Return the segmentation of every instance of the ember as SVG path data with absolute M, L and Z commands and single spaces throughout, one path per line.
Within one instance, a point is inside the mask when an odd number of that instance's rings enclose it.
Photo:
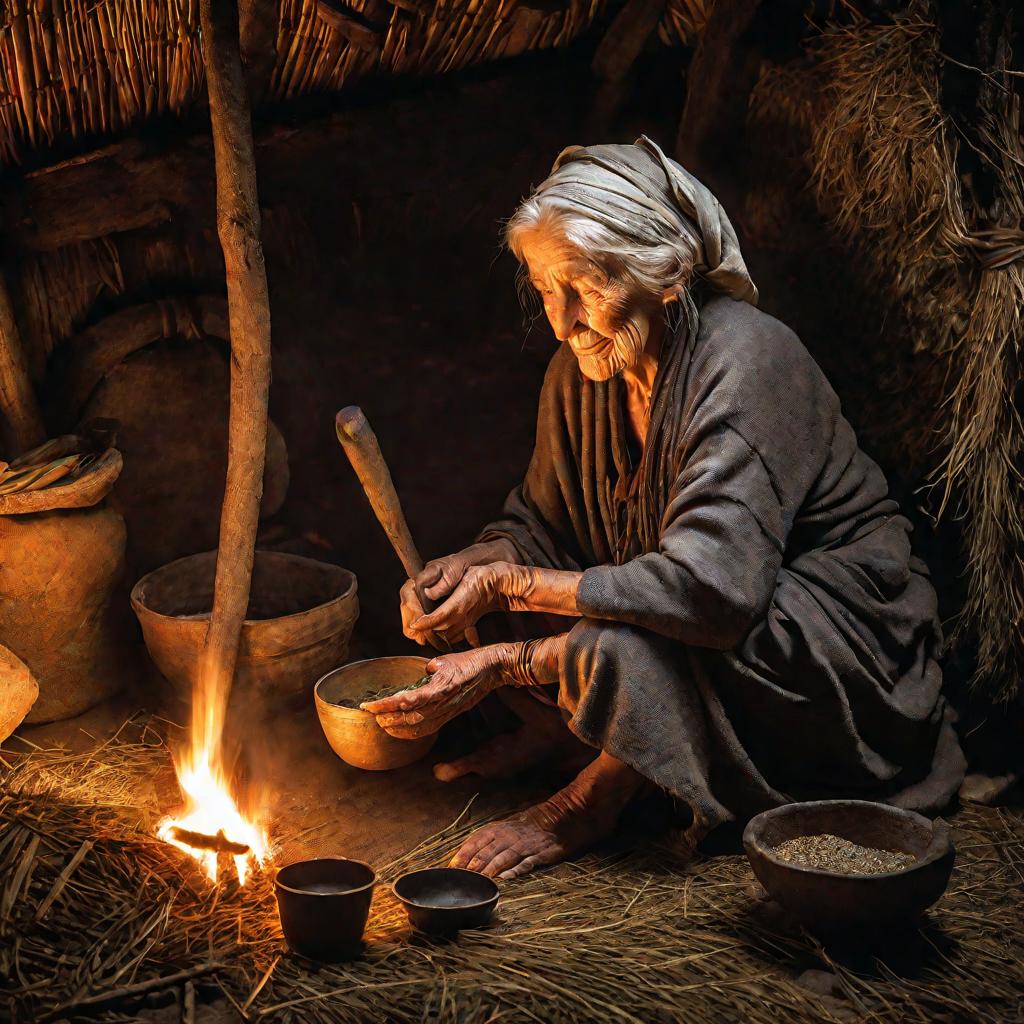
M 234 842 L 228 839 L 222 830 L 212 836 L 188 830 L 178 826 L 171 826 L 169 830 L 169 838 L 195 849 L 208 850 L 236 855 L 246 854 L 251 850 L 247 844 Z
M 240 885 L 245 883 L 252 861 L 262 865 L 267 855 L 267 840 L 259 826 L 242 815 L 229 791 L 226 778 L 215 766 L 209 756 L 201 756 L 195 764 L 187 767 L 179 766 L 179 780 L 187 799 L 186 812 L 180 819 L 168 818 L 156 830 L 159 837 L 194 857 L 200 862 L 211 881 L 216 882 L 218 878 L 218 853 L 231 854 Z

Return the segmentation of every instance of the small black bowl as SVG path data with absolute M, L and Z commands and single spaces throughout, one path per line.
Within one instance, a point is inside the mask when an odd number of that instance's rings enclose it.
M 338 858 L 326 858 L 295 862 L 280 869 L 274 881 L 281 923 L 286 941 L 291 950 L 310 959 L 326 962 L 338 962 L 352 958 L 360 953 L 376 875 L 370 866 L 362 862 Z
M 415 929 L 432 934 L 451 934 L 461 929 L 481 927 L 490 920 L 499 898 L 498 886 L 489 878 L 477 872 L 459 868 L 432 868 L 410 872 L 398 877 L 393 886 L 394 894 L 406 908 L 410 922 Z

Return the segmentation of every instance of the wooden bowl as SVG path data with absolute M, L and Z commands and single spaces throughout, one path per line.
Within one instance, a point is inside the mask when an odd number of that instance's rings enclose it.
M 399 739 L 391 736 L 378 725 L 373 715 L 358 708 L 342 707 L 338 701 L 402 684 L 413 684 L 425 674 L 428 659 L 414 656 L 398 656 L 364 660 L 346 665 L 323 676 L 314 687 L 314 698 L 321 725 L 332 749 L 346 763 L 361 769 L 377 771 L 403 767 L 416 761 L 430 750 L 436 739 L 436 734 L 414 740 Z
M 788 804 L 759 814 L 748 823 L 742 840 L 754 873 L 768 894 L 811 930 L 820 932 L 869 931 L 915 918 L 939 899 L 947 887 L 956 854 L 946 823 L 885 804 L 850 799 Z M 835 835 L 862 846 L 913 854 L 917 860 L 901 870 L 877 874 L 846 874 L 795 865 L 779 858 L 772 848 L 797 837 L 825 833 Z
M 482 927 L 490 920 L 499 898 L 498 886 L 489 878 L 477 872 L 459 868 L 432 868 L 409 872 L 399 877 L 393 885 L 394 894 L 405 907 L 412 926 L 421 931 L 433 934 L 450 934 L 464 928 Z
M 359 609 L 356 578 L 348 569 L 292 554 L 258 550 L 255 554 L 249 604 L 241 632 L 237 668 L 230 699 L 229 719 L 239 712 L 259 708 L 269 713 L 304 705 L 314 682 L 345 658 Z M 171 699 L 188 705 L 197 679 L 212 608 L 217 553 L 213 551 L 179 559 L 141 578 L 131 592 L 131 605 L 140 622 L 149 655 L 169 684 Z

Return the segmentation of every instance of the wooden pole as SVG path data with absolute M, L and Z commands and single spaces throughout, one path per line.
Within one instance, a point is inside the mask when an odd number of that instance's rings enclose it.
M 39 444 L 46 438 L 45 429 L 31 382 L 10 295 L 2 272 L 0 272 L 0 414 L 7 420 L 19 455 Z
M 208 749 L 219 750 L 220 732 L 236 665 L 241 631 L 249 599 L 264 468 L 271 361 L 271 335 L 269 297 L 262 249 L 250 109 L 240 58 L 238 12 L 234 0 L 200 0 L 200 14 L 215 160 L 218 233 L 225 261 L 231 354 L 231 372 L 227 478 L 222 510 L 213 603 L 194 712 L 202 714 Z

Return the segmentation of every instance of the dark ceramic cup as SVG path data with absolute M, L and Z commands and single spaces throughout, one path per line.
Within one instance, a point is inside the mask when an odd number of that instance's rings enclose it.
M 287 944 L 292 951 L 311 959 L 326 962 L 337 962 L 352 958 L 360 953 L 376 876 L 375 872 L 366 863 L 345 859 L 323 858 L 292 863 L 280 869 L 275 880 L 275 886 L 281 924 Z
M 432 934 L 452 934 L 462 929 L 484 927 L 491 918 L 499 898 L 499 890 L 494 881 L 477 872 L 459 868 L 430 868 L 409 872 L 399 877 L 393 885 L 394 894 L 406 908 L 410 922 L 415 929 Z

